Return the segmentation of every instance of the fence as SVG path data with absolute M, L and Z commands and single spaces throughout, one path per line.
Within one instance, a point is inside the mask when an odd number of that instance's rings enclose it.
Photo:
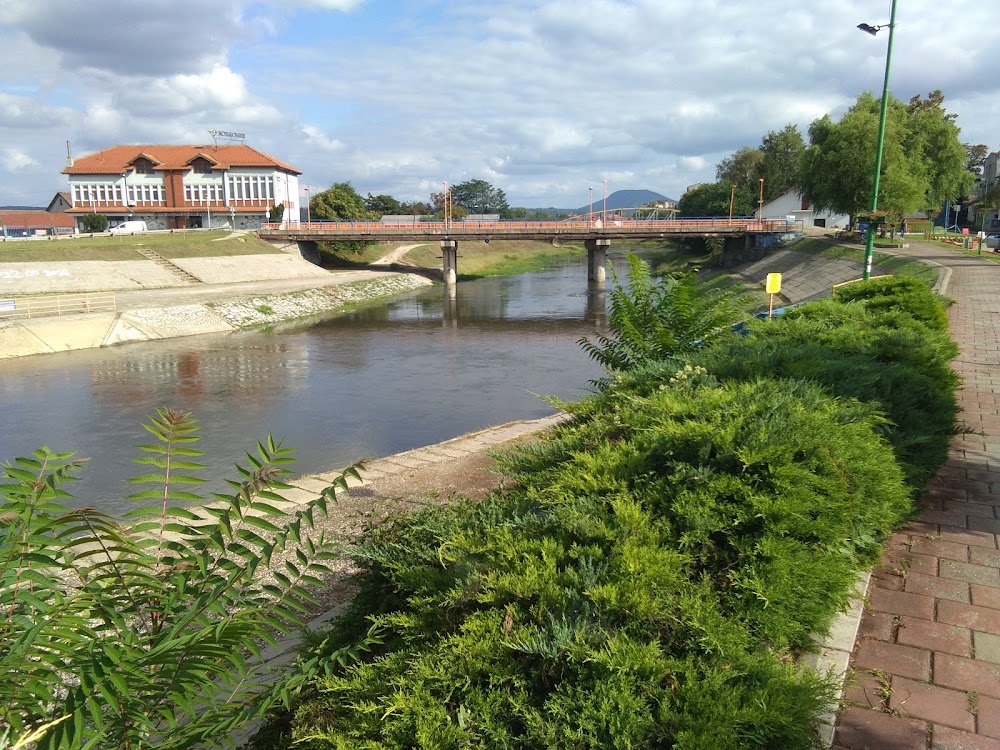
M 24 318 L 83 313 L 117 311 L 115 292 L 99 292 L 97 293 L 88 293 L 0 299 L 0 319 Z

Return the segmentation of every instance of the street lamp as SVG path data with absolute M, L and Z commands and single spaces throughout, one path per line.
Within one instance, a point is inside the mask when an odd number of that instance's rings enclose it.
M 736 184 L 734 182 L 731 186 L 731 196 L 729 210 L 729 225 L 732 222 L 733 210 Z
M 762 228 L 764 219 L 763 214 L 763 200 L 764 178 L 759 178 L 759 184 L 760 188 L 759 195 L 759 218 Z
M 603 180 L 602 179 L 604 191 L 602 218 L 602 226 L 606 227 L 607 218 L 606 215 L 607 183 L 607 179 Z
M 863 279 L 870 279 L 873 262 L 874 248 L 875 214 L 877 210 L 879 185 L 886 123 L 889 86 L 890 65 L 895 24 L 896 0 L 891 0 L 890 19 L 888 24 L 874 26 L 864 23 L 858 25 L 859 29 L 874 36 L 881 28 L 889 27 L 889 32 L 879 124 L 874 167 L 871 203 L 871 213 L 866 234 L 866 244 Z
M 309 196 L 309 188 L 305 185 L 303 189 L 304 189 L 306 197 L 307 219 L 307 225 L 311 223 L 311 206 Z
M 593 186 L 588 188 L 590 197 L 589 202 L 588 225 L 592 225 L 593 221 Z

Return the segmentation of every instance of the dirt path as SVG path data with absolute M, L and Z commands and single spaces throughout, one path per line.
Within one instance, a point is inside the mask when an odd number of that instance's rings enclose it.
M 419 244 L 403 245 L 398 247 L 386 255 L 370 264 L 372 266 L 388 266 L 392 264 L 399 264 L 412 265 L 404 257 L 409 251 L 413 249 L 429 243 L 417 243 Z

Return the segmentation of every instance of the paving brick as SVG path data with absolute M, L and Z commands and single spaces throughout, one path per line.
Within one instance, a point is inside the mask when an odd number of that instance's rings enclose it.
M 1000 740 L 1000 705 L 1000 700 L 986 696 L 980 696 L 978 700 L 978 730 L 980 734 Z M 1000 750 L 1000 741 L 997 744 L 998 750 Z
M 991 549 L 997 549 L 996 538 L 995 534 L 977 530 L 969 529 L 961 529 L 943 525 L 940 529 L 940 538 L 945 541 L 955 542 L 961 544 L 985 547 Z
M 932 730 L 932 750 L 1000 750 L 1000 741 L 948 727 L 934 726 Z
M 974 656 L 977 660 L 991 662 L 996 664 L 1000 664 L 1000 636 L 994 634 L 981 632 L 973 632 Z
M 927 746 L 928 728 L 925 722 L 884 713 L 854 707 L 846 709 L 841 716 L 836 730 L 835 740 L 838 745 L 849 750 L 922 750 Z
M 1000 533 L 1000 519 L 992 518 L 985 518 L 978 516 L 972 516 L 967 518 L 967 525 L 969 529 L 997 534 Z
M 916 573 L 910 573 L 905 577 L 904 588 L 905 592 L 918 594 L 970 604 L 970 586 L 967 582 L 948 579 Z
M 934 523 L 947 525 L 960 528 L 965 528 L 968 526 L 966 514 L 961 512 L 928 510 L 921 514 L 920 520 L 926 523 Z
M 980 547 L 970 547 L 970 562 L 977 565 L 987 566 L 991 566 L 995 568 L 1000 567 L 1000 551 L 992 550 Z
M 891 709 L 912 717 L 967 731 L 975 731 L 975 718 L 970 712 L 969 698 L 966 692 L 948 689 L 925 683 L 899 677 L 893 679 L 889 705 Z
M 951 542 L 936 538 L 929 538 L 921 536 L 912 537 L 911 551 L 936 557 L 965 561 L 969 561 L 969 546 L 963 543 Z
M 970 589 L 972 604 L 978 606 L 991 608 L 1000 610 L 1000 589 L 972 584 Z
M 865 610 L 860 621 L 858 632 L 858 638 L 870 638 L 883 641 L 891 641 L 893 636 L 894 624 L 894 616 L 888 613 Z
M 938 602 L 937 617 L 938 621 L 987 633 L 1000 634 L 1000 617 L 995 609 L 961 603 L 948 600 L 941 600 Z
M 930 555 L 893 550 L 886 555 L 882 566 L 892 569 L 908 572 L 917 572 L 935 576 L 938 572 L 938 558 Z
M 930 680 L 930 660 L 931 654 L 929 650 L 904 645 L 892 644 L 869 639 L 860 642 L 855 657 L 855 667 L 866 669 L 880 669 L 892 675 L 898 675 L 920 680 Z
M 959 690 L 974 691 L 982 695 L 1000 699 L 1000 667 L 991 663 L 969 659 L 944 653 L 935 656 L 934 684 Z
M 942 500 L 942 509 L 955 512 L 961 512 L 969 516 L 980 516 L 990 518 L 996 518 L 995 506 L 987 502 L 961 501 L 946 498 Z
M 898 591 L 892 591 L 876 587 L 869 592 L 868 602 L 871 609 L 877 611 L 887 612 L 891 614 L 908 615 L 929 619 L 934 619 L 934 597 Z
M 842 701 L 848 704 L 855 704 L 863 708 L 876 709 L 882 709 L 886 701 L 886 693 L 891 687 L 891 677 L 886 685 L 870 670 L 854 670 L 845 680 Z
M 936 622 L 905 616 L 901 618 L 896 640 L 899 644 L 912 646 L 933 651 L 941 651 L 961 656 L 971 656 L 972 634 L 969 629 Z
M 951 560 L 943 560 L 940 565 L 940 576 L 947 579 L 960 580 L 983 585 L 1000 586 L 1000 572 L 996 568 Z

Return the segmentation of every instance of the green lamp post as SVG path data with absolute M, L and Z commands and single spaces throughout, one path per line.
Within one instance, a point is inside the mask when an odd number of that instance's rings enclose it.
M 878 197 L 889 93 L 889 79 L 892 48 L 895 25 L 896 0 L 891 0 L 890 21 L 887 25 L 873 26 L 866 23 L 859 24 L 857 28 L 874 36 L 880 29 L 888 27 L 889 33 L 881 107 L 873 177 L 873 183 L 871 203 L 871 215 L 866 235 L 866 244 L 863 279 L 868 280 L 871 275 L 874 252 L 875 215 L 878 207 Z

